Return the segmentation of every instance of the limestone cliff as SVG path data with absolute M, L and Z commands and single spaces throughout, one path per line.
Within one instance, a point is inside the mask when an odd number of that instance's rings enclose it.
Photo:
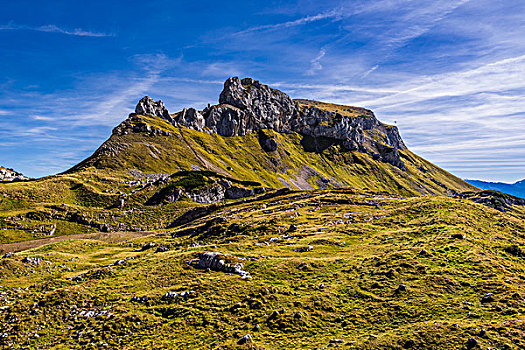
M 342 146 L 343 151 L 357 151 L 369 154 L 375 159 L 391 164 L 401 169 L 406 169 L 398 151 L 407 149 L 399 134 L 397 127 L 384 124 L 377 119 L 372 111 L 362 108 L 339 105 L 307 100 L 294 100 L 284 93 L 250 78 L 239 79 L 231 76 L 224 84 L 223 90 L 220 94 L 218 105 L 209 106 L 201 111 L 191 108 L 170 115 L 161 100 L 156 102 L 147 96 L 139 101 L 134 114 L 130 115 L 130 120 L 140 115 L 147 115 L 161 117 L 176 126 L 189 128 L 225 136 L 243 136 L 256 131 L 271 129 L 281 133 L 297 133 L 303 135 L 305 150 L 319 152 L 327 145 L 338 144 Z M 142 126 L 136 124 L 132 127 L 129 119 L 115 129 L 114 133 L 144 132 L 147 125 Z M 273 144 L 268 148 L 268 140 L 264 140 L 263 149 L 267 151 L 277 147 Z

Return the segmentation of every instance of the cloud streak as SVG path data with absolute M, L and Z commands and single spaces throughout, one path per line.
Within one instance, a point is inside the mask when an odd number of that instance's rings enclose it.
M 323 67 L 321 63 L 322 58 L 326 55 L 326 51 L 323 47 L 319 52 L 318 56 L 314 58 L 311 62 L 311 68 L 305 73 L 308 75 L 313 75 L 318 71 L 322 70 Z
M 34 26 L 20 25 L 12 23 L 8 23 L 10 24 L 0 25 L 0 31 L 18 31 L 22 30 L 27 31 L 33 31 L 51 33 L 56 33 L 73 36 L 88 37 L 111 37 L 116 36 L 111 33 L 95 32 L 82 29 L 78 28 L 71 30 L 62 28 L 56 25 L 52 24 L 40 26 Z
M 323 20 L 327 19 L 340 20 L 343 16 L 341 8 L 338 8 L 325 12 L 314 15 L 308 16 L 303 17 L 295 20 L 272 24 L 256 26 L 234 33 L 234 35 L 242 35 L 260 31 L 273 30 L 294 27 L 304 25 L 309 23 Z

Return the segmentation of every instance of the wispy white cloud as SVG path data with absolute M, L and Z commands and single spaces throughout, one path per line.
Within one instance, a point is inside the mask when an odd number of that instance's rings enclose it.
M 39 26 L 35 26 L 21 25 L 13 23 L 8 23 L 10 24 L 0 25 L 0 31 L 13 31 L 20 30 L 33 31 L 53 33 L 58 33 L 66 35 L 76 36 L 91 37 L 111 37 L 116 35 L 112 33 L 95 32 L 78 28 L 73 29 L 71 30 L 62 28 L 56 25 L 52 24 Z
M 207 64 L 202 72 L 202 76 L 210 76 L 214 77 L 221 76 L 221 77 L 228 76 L 236 76 L 243 75 L 243 71 L 240 64 L 233 62 L 222 62 L 218 61 Z
M 311 61 L 311 65 L 310 69 L 305 73 L 308 75 L 314 75 L 317 71 L 322 70 L 323 67 L 321 63 L 321 59 L 326 55 L 326 51 L 323 47 L 319 52 L 319 54 L 312 60 Z
M 93 149 L 109 134 L 110 129 L 132 111 L 136 101 L 144 94 L 163 99 L 170 111 L 192 106 L 199 108 L 215 101 L 225 78 L 231 75 L 250 76 L 283 90 L 295 98 L 309 98 L 372 108 L 381 121 L 397 124 L 408 146 L 417 153 L 461 176 L 511 181 L 524 177 L 525 84 L 521 78 L 525 69 L 525 41 L 523 35 L 525 4 L 518 0 L 495 2 L 491 0 L 358 0 L 352 1 L 328 0 L 321 4 L 307 0 L 298 0 L 270 9 L 265 5 L 253 16 L 246 16 L 242 22 L 228 22 L 228 26 L 209 29 L 203 25 L 192 47 L 180 45 L 187 56 L 141 55 L 132 58 L 133 68 L 82 75 L 72 89 L 43 94 L 37 89 L 13 89 L 14 82 L 0 84 L 2 145 L 12 142 L 8 134 L 13 127 L 4 123 L 16 117 L 34 127 L 53 126 L 60 130 L 35 129 L 42 132 L 27 137 L 28 140 L 54 139 L 53 144 L 73 144 L 64 130 L 72 130 L 71 136 L 84 141 L 84 149 L 71 155 L 68 165 Z M 81 36 L 112 36 L 108 34 L 68 28 L 59 25 L 30 28 L 10 23 L 0 30 L 34 30 Z
M 365 78 L 370 74 L 372 73 L 379 68 L 379 65 L 375 65 L 372 67 L 363 74 L 363 78 Z
M 234 33 L 234 35 L 241 35 L 260 31 L 281 29 L 282 28 L 287 28 L 299 26 L 318 21 L 328 19 L 338 20 L 343 17 L 342 8 L 332 9 L 332 10 L 314 15 L 308 16 L 303 17 L 295 20 L 272 24 L 257 26 L 253 27 Z
M 42 121 L 52 121 L 53 119 L 52 117 L 48 116 L 32 115 L 30 116 L 28 116 L 32 119 Z

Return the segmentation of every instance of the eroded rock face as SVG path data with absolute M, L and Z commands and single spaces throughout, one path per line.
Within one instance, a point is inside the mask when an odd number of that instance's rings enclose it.
M 277 151 L 278 147 L 278 145 L 274 138 L 269 135 L 262 130 L 259 130 L 258 136 L 259 144 L 260 144 L 262 149 L 267 152 L 273 152 Z
M 247 118 L 248 119 L 246 123 L 247 129 L 245 133 L 261 129 L 272 129 L 281 132 L 289 130 L 289 123 L 291 119 L 297 117 L 298 111 L 298 104 L 292 100 L 289 96 L 279 90 L 273 89 L 253 79 L 249 78 L 240 79 L 236 77 L 231 77 L 225 82 L 223 91 L 220 93 L 219 103 L 232 105 L 244 111 Z
M 238 108 L 230 105 L 220 104 L 222 105 L 213 106 L 204 111 L 206 118 L 206 127 L 210 129 L 213 132 L 223 136 L 243 136 L 250 132 L 252 128 L 245 112 Z
M 225 194 L 227 199 L 237 199 L 254 196 L 255 194 L 254 190 L 249 188 L 246 188 L 238 186 L 229 186 L 231 187 L 227 188 Z
M 148 96 L 144 96 L 138 103 L 135 109 L 135 114 L 155 116 L 171 121 L 173 120 L 169 113 L 168 109 L 164 105 L 164 104 L 161 100 L 155 101 Z
M 198 203 L 211 203 L 218 202 L 224 200 L 226 191 L 225 188 L 218 184 L 213 185 L 208 187 L 208 188 L 190 191 L 185 194 L 192 200 Z
M 161 100 L 156 102 L 147 96 L 140 100 L 136 108 L 136 114 L 154 115 L 165 119 L 176 125 L 226 136 L 243 136 L 252 132 L 270 129 L 280 132 L 296 132 L 308 138 L 303 141 L 306 150 L 320 152 L 324 149 L 318 145 L 336 144 L 341 145 L 343 151 L 357 151 L 369 154 L 376 159 L 393 165 L 401 169 L 405 168 L 399 152 L 406 149 L 396 127 L 386 125 L 378 121 L 372 111 L 362 108 L 335 105 L 306 100 L 293 100 L 286 94 L 250 78 L 231 77 L 224 84 L 224 88 L 220 95 L 219 105 L 209 106 L 201 111 L 191 108 L 185 109 L 171 117 Z M 278 145 L 274 139 L 264 134 L 258 138 L 262 149 L 267 152 L 276 152 Z M 135 122 L 132 126 L 132 132 L 153 132 L 145 126 Z M 131 127 L 123 127 L 118 130 L 126 134 Z
M 188 108 L 190 109 L 185 109 L 179 113 L 175 119 L 178 124 L 185 127 L 194 129 L 200 131 L 204 128 L 205 124 L 205 119 L 200 112 L 193 108 Z

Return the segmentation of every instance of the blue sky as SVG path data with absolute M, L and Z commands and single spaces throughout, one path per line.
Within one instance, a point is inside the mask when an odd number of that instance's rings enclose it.
M 172 112 L 191 106 L 201 108 L 216 101 L 227 76 L 249 76 L 279 88 L 295 98 L 308 98 L 372 108 L 381 121 L 397 124 L 406 143 L 413 151 L 461 177 L 510 182 L 525 178 L 525 2 L 521 0 L 449 0 L 265 1 L 88 1 L 60 0 L 50 1 L 1 1 L 0 30 L 0 165 L 11 167 L 35 177 L 61 172 L 88 156 L 111 134 L 111 129 L 126 118 L 143 94 L 162 99 Z

